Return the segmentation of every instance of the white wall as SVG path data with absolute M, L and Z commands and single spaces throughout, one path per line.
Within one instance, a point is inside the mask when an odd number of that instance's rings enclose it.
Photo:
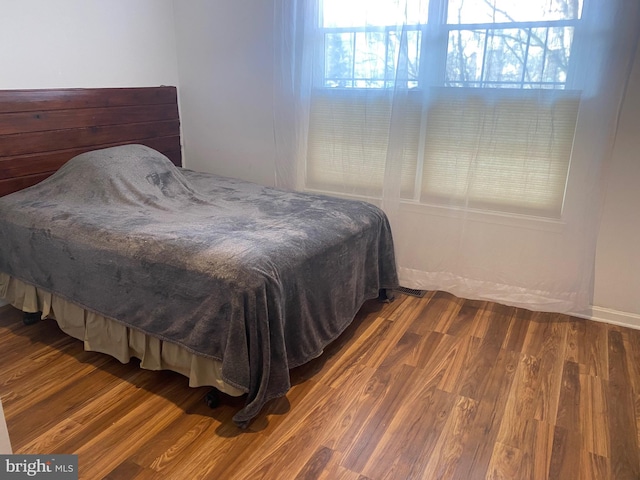
M 274 184 L 274 144 L 272 126 L 273 0 L 176 0 L 174 4 L 180 84 L 180 106 L 183 129 L 183 146 L 185 154 L 185 166 L 195 170 L 214 172 L 222 175 L 233 176 L 268 185 Z
M 13 89 L 72 87 L 107 87 L 177 85 L 178 80 L 172 0 L 0 0 L 0 89 Z
M 640 327 L 640 52 L 636 52 L 636 56 L 630 81 L 623 107 L 609 172 L 608 184 L 597 248 L 593 315 L 597 318 L 618 323 L 631 323 Z

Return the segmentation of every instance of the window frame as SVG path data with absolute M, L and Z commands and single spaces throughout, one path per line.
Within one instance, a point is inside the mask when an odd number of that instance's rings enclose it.
M 447 23 L 448 0 L 429 0 L 428 22 L 421 24 L 412 24 L 403 26 L 403 32 L 416 32 L 420 35 L 418 59 L 419 64 L 415 87 L 387 85 L 394 82 L 387 77 L 389 56 L 388 50 L 390 33 L 397 30 L 392 26 L 322 27 L 322 7 L 319 22 L 316 26 L 316 37 L 314 59 L 314 66 L 322 65 L 322 69 L 316 67 L 311 89 L 327 92 L 334 90 L 348 91 L 365 90 L 379 90 L 399 88 L 407 88 L 425 98 L 431 95 L 430 90 L 435 88 L 458 89 L 464 90 L 468 88 L 477 89 L 479 94 L 484 90 L 495 90 L 500 88 L 488 86 L 492 82 L 485 80 L 484 65 L 482 70 L 480 86 L 458 85 L 449 85 L 454 82 L 446 79 L 450 32 L 463 31 L 484 31 L 487 38 L 492 31 L 511 29 L 528 30 L 530 38 L 532 28 L 573 28 L 571 43 L 571 51 L 573 51 L 573 42 L 582 18 L 571 19 L 485 23 Z M 338 87 L 326 85 L 326 44 L 327 34 L 345 33 L 352 34 L 355 42 L 356 33 L 384 32 L 385 54 L 384 78 L 360 79 L 383 82 L 384 87 Z M 422 187 L 425 158 L 426 128 L 428 117 L 428 102 L 424 101 L 420 123 L 420 134 L 415 174 L 415 182 L 412 198 L 402 197 L 400 202 L 420 206 L 458 209 L 461 205 L 425 202 L 422 198 Z M 565 82 L 528 82 L 530 90 L 541 89 L 567 90 L 570 95 L 580 94 L 575 80 L 572 56 L 570 54 Z M 549 221 L 557 221 L 562 215 L 563 205 L 560 205 L 560 217 L 556 216 L 514 213 L 508 210 L 474 209 L 480 212 L 501 215 L 513 215 L 527 217 L 536 217 Z M 521 79 L 517 88 L 505 87 L 509 90 L 523 90 L 525 82 Z M 358 79 L 354 76 L 346 80 L 354 85 Z M 355 46 L 351 69 L 353 73 L 355 62 Z M 567 173 L 567 182 L 571 162 L 569 158 Z M 527 63 L 523 62 L 523 79 Z M 485 39 L 485 53 L 489 41 Z M 305 180 L 307 167 L 305 162 Z M 323 0 L 319 0 L 321 8 Z
M 314 88 L 390 88 L 385 85 L 392 80 L 387 79 L 389 55 L 389 34 L 397 29 L 393 25 L 375 26 L 336 27 L 323 27 L 322 0 L 318 0 L 320 5 L 318 23 L 315 27 L 318 47 L 315 53 L 315 65 L 322 65 L 322 70 L 318 69 L 313 84 Z M 447 19 L 449 0 L 429 0 L 428 18 L 426 23 L 418 24 L 407 24 L 402 27 L 403 34 L 407 32 L 417 32 L 420 36 L 419 43 L 417 84 L 416 88 L 426 88 L 430 86 L 459 87 L 446 84 L 455 82 L 446 79 L 447 57 L 450 33 L 456 31 L 484 31 L 486 37 L 492 31 L 513 29 L 528 30 L 531 38 L 531 28 L 573 28 L 573 36 L 581 23 L 581 18 L 571 19 L 485 23 L 448 23 Z M 327 34 L 354 34 L 353 44 L 358 33 L 385 33 L 385 78 L 368 79 L 352 77 L 343 79 L 337 78 L 333 80 L 360 81 L 376 81 L 385 83 L 384 87 L 334 87 L 326 85 L 327 78 L 326 43 Z M 571 58 L 566 73 L 567 77 L 564 82 L 518 82 L 521 86 L 525 83 L 560 86 L 569 89 L 576 89 Z M 482 86 L 458 85 L 463 87 L 480 88 L 494 88 L 483 86 L 492 83 L 510 83 L 481 80 Z M 351 65 L 351 70 L 355 70 L 355 55 Z M 522 70 L 524 75 L 527 65 L 525 60 Z M 483 66 L 481 75 L 483 79 L 485 71 Z M 483 55 L 483 65 L 487 56 Z M 485 53 L 488 42 L 485 40 Z

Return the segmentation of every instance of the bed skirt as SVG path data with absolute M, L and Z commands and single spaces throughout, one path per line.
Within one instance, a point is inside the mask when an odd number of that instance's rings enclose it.
M 50 318 L 55 320 L 62 331 L 68 335 L 84 342 L 84 350 L 108 354 L 123 363 L 128 363 L 132 356 L 140 360 L 140 367 L 149 370 L 170 370 L 188 377 L 190 387 L 211 386 L 231 396 L 239 396 L 246 393 L 222 381 L 222 363 L 217 360 L 196 355 L 177 345 L 144 334 L 103 316 L 87 310 L 63 298 L 0 272 L 0 297 L 15 307 L 25 312 L 42 312 L 42 318 Z

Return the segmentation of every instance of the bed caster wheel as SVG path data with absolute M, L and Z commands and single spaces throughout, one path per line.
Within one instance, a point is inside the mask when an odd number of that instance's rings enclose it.
M 204 398 L 205 403 L 206 403 L 209 408 L 213 409 L 218 407 L 220 401 L 218 391 L 214 389 L 213 389 L 206 394 Z
M 390 289 L 380 289 L 379 292 L 378 301 L 384 303 L 391 303 L 394 299 L 394 295 L 392 290 Z
M 42 313 L 40 312 L 24 312 L 23 317 L 23 323 L 28 326 L 37 323 L 41 318 Z

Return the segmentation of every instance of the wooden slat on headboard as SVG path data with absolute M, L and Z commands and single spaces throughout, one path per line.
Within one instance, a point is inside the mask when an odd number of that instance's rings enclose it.
M 16 90 L 0 91 L 0 196 L 31 186 L 49 176 L 70 159 L 79 154 L 90 150 L 125 144 L 138 143 L 154 148 L 167 156 L 178 166 L 182 164 L 177 92 L 175 87 L 144 87 L 134 88 Z

